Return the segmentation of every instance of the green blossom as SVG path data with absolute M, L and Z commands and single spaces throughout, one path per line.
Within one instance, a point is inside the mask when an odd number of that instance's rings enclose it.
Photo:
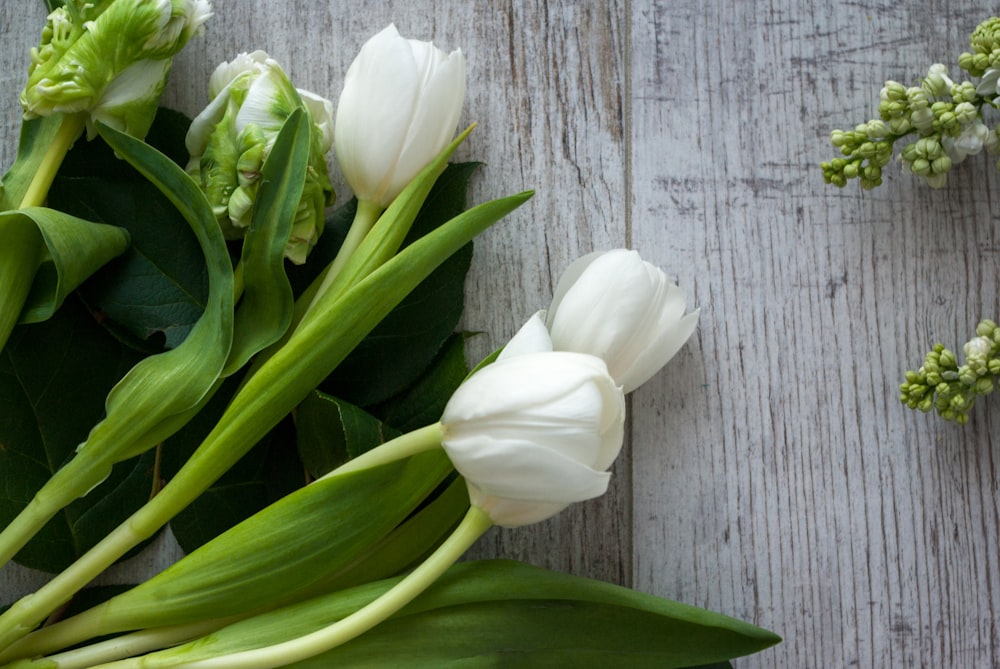
M 305 108 L 313 123 L 309 167 L 306 183 L 286 249 L 285 256 L 297 264 L 303 263 L 323 230 L 325 208 L 333 199 L 333 190 L 328 175 L 325 156 L 332 143 L 332 102 L 307 91 L 296 90 L 279 64 L 262 51 L 242 54 L 218 67 L 209 81 L 210 104 L 192 122 L 186 141 L 191 158 L 187 170 L 201 184 L 227 238 L 242 238 L 250 224 L 252 210 L 259 184 L 260 170 L 283 123 L 296 108 Z
M 32 49 L 28 81 L 20 97 L 26 119 L 61 113 L 88 112 L 88 122 L 99 121 L 135 136 L 144 136 L 152 121 L 174 55 L 196 34 L 210 14 L 209 0 L 101 0 L 94 2 L 68 1 L 49 15 L 39 47 Z

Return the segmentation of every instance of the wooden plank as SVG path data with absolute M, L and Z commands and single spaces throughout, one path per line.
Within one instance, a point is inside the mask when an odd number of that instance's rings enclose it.
M 989 203 L 998 182 L 992 159 L 981 155 L 958 168 L 948 189 L 934 192 L 893 166 L 887 169 L 886 187 L 870 193 L 824 187 L 817 163 L 832 156 L 827 133 L 875 116 L 878 91 L 887 77 L 912 83 L 934 59 L 954 63 L 985 9 L 970 2 L 903 6 L 889 3 L 633 2 L 631 155 L 634 245 L 671 268 L 703 312 L 696 340 L 634 401 L 635 587 L 755 621 L 786 636 L 778 648 L 735 664 L 739 667 L 998 667 L 998 545 L 997 471 L 991 427 L 996 399 L 978 408 L 971 424 L 962 429 L 907 410 L 896 402 L 896 383 L 935 340 L 962 343 L 980 317 L 997 313 L 996 217 Z

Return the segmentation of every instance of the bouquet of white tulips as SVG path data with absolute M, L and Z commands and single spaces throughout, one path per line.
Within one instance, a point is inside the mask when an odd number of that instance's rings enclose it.
M 0 260 L 0 396 L 8 398 L 9 418 L 0 421 L 0 472 L 8 490 L 39 440 L 27 425 L 50 407 L 34 391 L 43 375 L 51 385 L 87 379 L 88 396 L 56 420 L 52 472 L 28 472 L 0 508 L 0 563 L 11 559 L 58 574 L 0 614 L 0 667 L 113 667 L 444 666 L 468 656 L 523 658 L 522 666 L 598 660 L 605 666 L 694 667 L 756 652 L 780 640 L 773 634 L 732 618 L 612 586 L 504 561 L 454 564 L 492 526 L 512 527 L 543 521 L 574 503 L 604 494 L 623 441 L 627 394 L 658 372 L 693 334 L 698 317 L 665 273 L 626 249 L 591 254 L 567 268 L 548 309 L 532 315 L 508 344 L 469 371 L 457 323 L 473 238 L 529 200 L 529 191 L 466 208 L 465 189 L 474 166 L 448 163 L 472 127 L 455 137 L 465 93 L 464 55 L 400 36 L 393 25 L 368 40 L 350 68 L 338 104 L 295 86 L 288 71 L 260 50 L 238 54 L 208 77 L 208 107 L 192 121 L 157 106 L 174 55 L 211 16 L 207 0 L 69 0 L 50 14 L 21 99 L 25 118 L 17 160 L 3 179 L 0 232 L 10 258 Z M 99 573 L 171 522 L 188 555 L 158 575 L 68 616 L 54 615 Z M 203 495 L 222 495 L 216 482 L 238 479 L 253 459 L 271 462 L 268 471 L 303 471 L 306 485 L 275 479 L 235 517 L 225 518 Z M 335 209 L 326 153 L 332 148 L 355 199 Z M 191 309 L 164 308 L 179 276 L 194 274 Z M 60 363 L 50 362 L 41 346 L 62 342 Z M 69 520 L 73 546 L 62 550 L 59 525 Z M 123 197 L 144 205 L 141 215 L 123 205 Z M 281 448 L 291 434 L 296 454 Z

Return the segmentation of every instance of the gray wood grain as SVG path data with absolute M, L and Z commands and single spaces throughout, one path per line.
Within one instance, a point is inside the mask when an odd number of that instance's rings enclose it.
M 618 583 L 744 618 L 779 632 L 786 640 L 773 650 L 737 662 L 736 667 L 1000 667 L 1000 507 L 993 431 L 998 399 L 987 399 L 963 428 L 906 410 L 896 401 L 896 383 L 936 340 L 959 346 L 982 316 L 997 316 L 998 222 L 990 204 L 1000 185 L 992 157 L 973 157 L 954 171 L 947 189 L 933 191 L 892 165 L 879 191 L 824 186 L 817 163 L 833 156 L 827 133 L 871 118 L 885 78 L 911 83 L 935 60 L 953 64 L 986 9 L 968 0 L 944 3 L 645 0 L 458 3 L 444 1 L 388 2 L 358 10 L 355 3 L 217 1 L 207 32 L 177 58 L 165 102 L 192 115 L 205 103 L 204 81 L 216 63 L 246 49 L 263 48 L 284 65 L 298 85 L 336 99 L 346 67 L 366 38 L 393 20 L 404 34 L 464 49 L 470 74 L 464 121 L 479 124 L 458 158 L 485 162 L 473 184 L 473 202 L 534 187 L 534 200 L 477 242 L 463 326 L 484 333 L 470 342 L 473 360 L 503 343 L 532 312 L 546 306 L 555 280 L 572 258 L 592 250 L 628 245 L 667 270 L 702 311 L 699 331 L 666 370 L 631 397 L 631 435 L 608 495 L 533 528 L 492 531 L 473 552 L 477 556 L 505 556 Z M 41 2 L 0 4 L 6 40 L 0 50 L 0 158 L 9 165 L 16 142 L 17 92 L 45 14 Z M 104 579 L 126 582 L 153 572 L 178 554 L 166 538 Z M 0 570 L 0 601 L 36 588 L 45 576 L 16 567 Z M 336 179 L 338 196 L 350 196 L 342 180 Z

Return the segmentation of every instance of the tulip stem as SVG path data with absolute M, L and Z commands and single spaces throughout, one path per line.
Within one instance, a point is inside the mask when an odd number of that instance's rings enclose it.
M 361 635 L 400 610 L 430 586 L 470 548 L 475 541 L 492 526 L 488 513 L 473 505 L 456 529 L 428 558 L 396 585 L 367 605 L 333 624 L 299 638 L 266 647 L 200 660 L 171 665 L 188 669 L 216 669 L 236 667 L 243 669 L 271 669 L 314 657 Z M 104 669 L 121 669 L 140 666 L 135 664 L 116 663 Z
M 239 616 L 142 630 L 78 648 L 29 661 L 23 660 L 15 665 L 20 669 L 29 669 L 33 667 L 48 669 L 83 669 L 180 644 L 213 632 L 239 619 Z M 28 657 L 38 654 L 39 648 L 58 648 L 72 645 L 92 634 L 84 630 L 81 635 L 75 627 L 60 628 L 61 622 L 51 627 L 44 627 L 9 648 L 0 661 L 5 661 L 19 656 Z M 57 631 L 57 635 L 46 635 L 49 630 Z M 79 616 L 62 622 L 76 621 Z M 87 620 L 92 629 L 94 620 Z
M 383 465 L 392 462 L 404 459 L 432 449 L 441 447 L 441 423 L 435 423 L 399 436 L 351 460 L 325 475 L 322 478 L 342 475 L 351 472 Z
M 85 122 L 86 114 L 83 112 L 64 115 L 60 127 L 48 148 L 20 204 L 19 209 L 43 205 L 46 199 L 51 185 L 67 153 L 82 133 Z
M 359 200 L 354 218 L 346 236 L 334 259 L 324 271 L 318 288 L 313 296 L 302 318 L 306 316 L 322 298 L 377 221 L 383 210 L 378 204 L 365 200 Z

